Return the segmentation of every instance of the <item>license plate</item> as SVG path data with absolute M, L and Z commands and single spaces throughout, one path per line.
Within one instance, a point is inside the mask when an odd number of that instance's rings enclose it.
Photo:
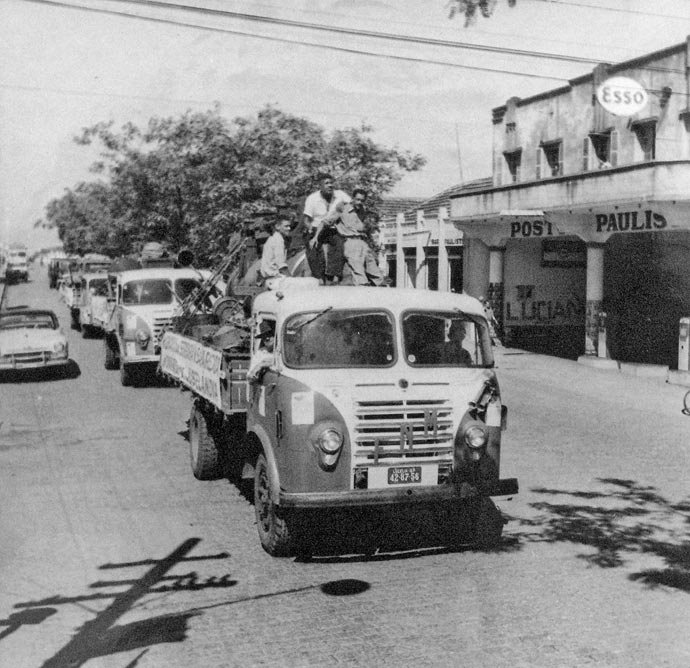
M 387 473 L 388 485 L 402 484 L 412 484 L 421 483 L 422 479 L 422 466 L 413 466 L 411 467 L 389 467 Z

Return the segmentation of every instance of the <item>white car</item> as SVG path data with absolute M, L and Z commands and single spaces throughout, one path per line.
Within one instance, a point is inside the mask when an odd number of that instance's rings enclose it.
M 69 364 L 69 355 L 67 339 L 60 327 L 56 315 L 51 310 L 21 308 L 23 309 L 9 309 L 0 314 L 0 371 L 4 370 L 27 369 L 64 366 Z

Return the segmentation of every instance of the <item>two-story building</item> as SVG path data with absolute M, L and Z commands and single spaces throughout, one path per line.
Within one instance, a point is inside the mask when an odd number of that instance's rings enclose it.
M 616 65 L 604 64 L 558 88 L 524 99 L 514 97 L 493 110 L 493 175 L 482 187 L 460 188 L 449 194 L 448 222 L 425 224 L 443 239 L 462 231 L 463 259 L 463 290 L 474 295 L 489 295 L 509 343 L 522 348 L 573 358 L 583 355 L 608 356 L 621 361 L 677 365 L 679 319 L 690 314 L 690 41 L 684 43 Z M 404 222 L 400 217 L 396 233 L 406 248 Z M 425 229 L 423 213 L 415 228 Z M 397 243 L 396 257 L 406 255 Z M 414 228 L 410 237 L 423 236 Z M 414 267 L 420 266 L 418 249 Z M 449 289 L 442 280 L 438 289 Z

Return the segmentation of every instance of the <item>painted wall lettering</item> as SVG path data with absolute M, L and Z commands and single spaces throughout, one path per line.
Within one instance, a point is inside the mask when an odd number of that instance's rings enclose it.
M 539 323 L 558 324 L 577 323 L 583 320 L 584 310 L 582 303 L 578 298 L 573 296 L 544 300 L 528 300 L 516 302 L 507 302 L 505 306 L 506 310 L 506 321 L 515 323 L 519 322 L 535 324 Z
M 535 220 L 533 221 L 515 221 L 511 223 L 511 238 L 519 237 L 530 237 L 553 236 L 552 223 L 541 220 Z
M 631 211 L 606 214 L 605 213 L 595 214 L 596 226 L 596 232 L 618 232 L 645 231 L 665 228 L 667 224 L 665 217 L 651 210 L 645 210 L 643 211 Z

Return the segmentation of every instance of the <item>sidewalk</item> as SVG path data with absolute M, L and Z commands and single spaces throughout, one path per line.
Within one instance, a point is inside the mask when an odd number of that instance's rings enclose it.
M 527 351 L 520 349 L 497 346 L 493 349 L 497 366 L 517 368 L 525 366 L 556 370 L 561 366 L 565 368 L 575 364 L 579 364 L 615 374 L 620 374 L 653 380 L 673 385 L 690 387 L 690 372 L 685 371 L 671 370 L 668 366 L 662 365 L 622 362 L 615 360 L 591 356 L 580 356 L 577 361 Z

